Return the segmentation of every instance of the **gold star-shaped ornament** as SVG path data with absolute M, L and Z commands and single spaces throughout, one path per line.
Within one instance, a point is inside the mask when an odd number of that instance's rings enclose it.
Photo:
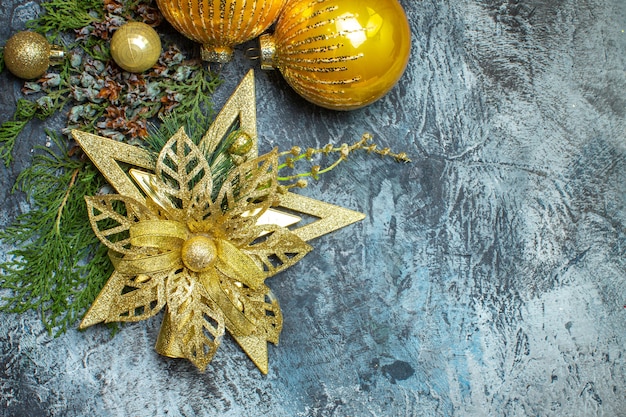
M 102 322 L 122 321 L 133 322 L 152 317 L 165 307 L 164 319 L 156 345 L 157 352 L 170 357 L 186 358 L 203 371 L 214 356 L 225 331 L 229 332 L 263 374 L 268 372 L 267 341 L 277 344 L 282 325 L 282 314 L 276 298 L 263 281 L 297 262 L 312 248 L 305 242 L 365 218 L 363 214 L 289 192 L 280 194 L 277 180 L 278 158 L 276 150 L 258 157 L 254 81 L 252 70 L 244 78 L 197 146 L 187 136 L 182 127 L 166 144 L 156 160 L 144 149 L 85 132 L 74 131 L 73 135 L 88 156 L 119 194 L 86 197 L 91 225 L 101 242 L 107 246 L 115 270 L 81 322 L 80 329 Z M 234 125 L 253 139 L 253 146 L 242 158 L 243 162 L 231 169 L 222 184 L 215 184 L 205 155 L 213 153 Z M 300 226 L 301 220 L 294 212 L 316 218 L 313 222 Z

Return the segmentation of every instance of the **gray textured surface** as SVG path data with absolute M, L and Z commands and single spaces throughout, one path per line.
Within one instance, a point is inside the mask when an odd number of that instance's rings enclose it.
M 406 166 L 370 158 L 357 158 L 302 193 L 367 213 L 367 220 L 312 242 L 316 250 L 296 266 L 269 282 L 280 300 L 286 320 L 279 347 L 270 347 L 270 375 L 262 376 L 228 337 L 205 374 L 199 374 L 188 363 L 159 357 L 152 349 L 158 331 L 159 319 L 126 326 L 112 341 L 107 330 L 98 327 L 52 339 L 42 329 L 35 314 L 2 317 L 0 321 L 0 414 L 4 416 L 141 416 L 585 416 L 626 416 L 626 289 L 626 163 L 626 2 L 621 0 L 435 1 L 403 1 L 413 32 L 412 60 L 401 82 L 385 99 L 363 110 L 338 114 L 310 106 L 291 92 L 277 74 L 257 72 L 258 122 L 261 149 L 351 141 L 369 130 L 384 145 L 410 152 L 415 162 Z M 0 38 L 5 40 L 34 10 L 15 0 L 2 0 Z M 252 64 L 240 58 L 223 69 L 226 80 L 215 100 L 221 104 Z M 0 169 L 2 207 L 0 221 L 5 225 L 20 202 L 19 197 L 5 195 L 17 168 Z M 19 83 L 4 74 L 0 78 L 2 121 L 8 117 L 19 91 Z M 33 144 L 44 141 L 40 125 L 27 130 L 17 153 L 26 162 Z

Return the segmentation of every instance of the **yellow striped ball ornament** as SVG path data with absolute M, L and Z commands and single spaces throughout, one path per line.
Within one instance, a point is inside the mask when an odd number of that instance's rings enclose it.
M 400 79 L 408 62 L 411 44 L 409 24 L 403 9 L 397 0 L 289 0 L 278 21 L 273 35 L 264 35 L 260 37 L 261 65 L 264 69 L 277 68 L 295 91 L 309 101 L 326 108 L 338 110 L 352 110 L 368 105 L 385 95 Z
M 206 61 L 224 63 L 231 60 L 234 46 L 245 42 L 257 37 L 274 23 L 283 7 L 285 0 L 157 0 L 157 5 L 168 22 L 178 31 L 195 42 L 202 44 L 201 56 Z

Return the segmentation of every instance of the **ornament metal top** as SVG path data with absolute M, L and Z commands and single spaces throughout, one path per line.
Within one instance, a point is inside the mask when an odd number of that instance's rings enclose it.
M 211 62 L 225 63 L 231 60 L 233 52 L 233 46 L 246 42 L 258 36 L 274 23 L 285 4 L 285 0 L 191 0 L 184 2 L 176 0 L 157 0 L 157 5 L 168 22 L 178 31 L 190 39 L 202 44 L 201 55 L 203 60 Z

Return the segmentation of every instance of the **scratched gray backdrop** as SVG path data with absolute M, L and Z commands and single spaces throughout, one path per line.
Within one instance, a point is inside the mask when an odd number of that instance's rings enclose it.
M 107 329 L 74 330 L 54 340 L 42 328 L 35 313 L 0 317 L 0 414 L 7 416 L 611 416 L 626 416 L 626 256 L 626 125 L 626 2 L 619 0 L 422 0 L 403 0 L 413 34 L 412 59 L 400 83 L 385 99 L 357 112 L 337 113 L 316 108 L 295 95 L 277 73 L 256 72 L 260 149 L 353 141 L 369 130 L 381 144 L 409 152 L 414 162 L 404 166 L 375 158 L 358 157 L 301 193 L 367 213 L 365 221 L 314 241 L 315 250 L 299 264 L 268 282 L 281 301 L 286 322 L 279 347 L 270 347 L 270 374 L 262 376 L 228 337 L 204 375 L 185 362 L 159 357 L 153 350 L 160 319 L 128 325 L 112 340 Z M 17 0 L 0 1 L 0 38 L 3 42 L 39 10 L 36 3 Z M 6 225 L 17 211 L 28 209 L 21 196 L 8 193 L 19 166 L 0 170 L 1 225 Z M 249 68 L 258 65 L 243 58 L 240 48 L 237 59 L 222 70 L 226 80 L 214 99 L 219 108 Z M 8 74 L 0 75 L 0 105 L 2 122 L 10 116 L 21 84 Z M 41 124 L 32 124 L 21 138 L 15 157 L 27 164 L 33 145 L 45 142 Z

